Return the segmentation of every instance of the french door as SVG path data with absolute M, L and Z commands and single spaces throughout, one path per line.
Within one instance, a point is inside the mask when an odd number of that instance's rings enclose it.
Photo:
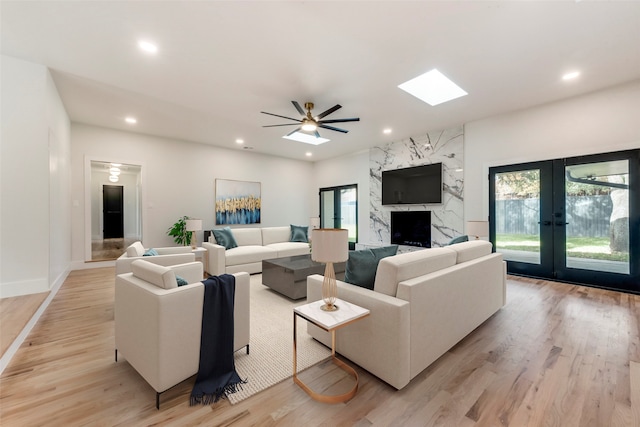
M 510 273 L 554 279 L 640 293 L 640 149 L 620 152 L 576 157 L 490 168 L 490 238 L 497 252 L 502 252 Z
M 343 228 L 348 230 L 349 248 L 353 250 L 358 240 L 358 226 L 357 219 L 358 215 L 357 194 L 357 184 L 325 188 L 320 188 L 320 224 L 321 228 Z

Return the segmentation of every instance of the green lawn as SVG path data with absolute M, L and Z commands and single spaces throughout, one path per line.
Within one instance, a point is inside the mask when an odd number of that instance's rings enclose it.
M 594 259 L 629 262 L 629 253 L 609 253 L 609 238 L 581 237 L 569 237 L 566 245 L 568 255 L 572 257 Z M 539 236 L 535 235 L 513 234 L 502 234 L 496 236 L 497 247 L 504 249 L 535 252 L 539 252 L 540 248 Z

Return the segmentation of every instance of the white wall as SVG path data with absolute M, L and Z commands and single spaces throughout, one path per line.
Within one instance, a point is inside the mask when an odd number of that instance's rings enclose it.
M 358 242 L 369 242 L 370 189 L 369 178 L 369 149 L 349 155 L 324 161 L 319 161 L 314 164 L 314 178 L 311 186 L 313 194 L 311 216 L 317 216 L 319 212 L 319 188 L 357 184 L 358 190 Z
M 48 291 L 53 285 L 64 280 L 68 271 L 70 258 L 69 181 L 69 120 L 51 77 L 46 67 L 3 55 L 1 59 L 2 119 L 1 175 L 0 294 L 3 297 Z
M 272 226 L 294 224 L 308 224 L 313 201 L 317 198 L 317 192 L 312 192 L 309 183 L 313 182 L 313 163 L 280 158 L 239 150 L 230 150 L 212 146 L 120 131 L 74 123 L 71 127 L 72 169 L 72 257 L 75 268 L 84 268 L 86 239 L 90 238 L 91 229 L 85 226 L 85 178 L 87 159 L 141 165 L 142 174 L 143 244 L 147 247 L 173 246 L 174 242 L 165 232 L 180 217 L 185 215 L 202 219 L 205 230 L 214 228 L 214 188 L 215 178 L 261 182 L 262 202 L 262 223 L 254 226 Z M 203 232 L 199 232 L 198 241 L 202 241 Z
M 465 160 L 464 171 L 465 193 L 464 206 L 465 220 L 479 220 L 488 218 L 488 167 L 543 160 L 640 148 L 640 80 L 586 95 L 465 124 Z

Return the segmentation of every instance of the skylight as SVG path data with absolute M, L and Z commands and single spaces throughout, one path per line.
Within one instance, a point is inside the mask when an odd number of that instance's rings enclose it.
M 330 139 L 319 137 L 315 137 L 315 135 L 310 135 L 305 133 L 299 132 L 295 132 L 295 133 L 288 135 L 283 136 L 283 138 L 296 141 L 314 145 L 319 145 L 330 141 Z
M 467 95 L 467 92 L 462 89 L 436 69 L 434 69 L 417 77 L 399 85 L 398 87 L 403 90 L 425 102 L 433 106 L 461 97 Z

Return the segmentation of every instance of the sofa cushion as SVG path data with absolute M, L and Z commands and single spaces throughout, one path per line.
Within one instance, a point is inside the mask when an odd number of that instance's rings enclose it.
M 259 228 L 234 228 L 233 232 L 236 242 L 238 246 L 263 246 L 262 234 L 262 230 Z
M 302 226 L 290 225 L 291 231 L 289 242 L 299 242 L 308 243 L 308 226 Z
M 127 248 L 126 252 L 128 257 L 141 257 L 145 253 L 145 249 L 141 243 L 142 242 L 136 241 Z
M 260 262 L 265 259 L 275 258 L 279 255 L 276 250 L 269 247 L 261 246 L 238 246 L 238 247 L 230 249 L 225 252 L 226 266 L 231 266 L 254 263 Z
M 132 274 L 137 277 L 160 288 L 168 289 L 177 288 L 177 283 L 175 273 L 170 268 L 142 260 L 134 260 L 131 265 Z
M 238 245 L 234 237 L 232 230 L 228 227 L 225 227 L 221 229 L 217 229 L 211 230 L 216 240 L 217 244 L 225 247 L 225 249 L 229 249 L 237 247 Z
M 492 245 L 490 242 L 482 240 L 474 240 L 462 243 L 451 246 L 450 249 L 455 251 L 457 254 L 457 259 L 456 263 L 459 264 L 474 259 L 491 254 L 492 252 Z
M 159 255 L 157 251 L 155 249 L 151 248 L 144 252 L 143 256 L 155 256 Z
M 457 252 L 448 247 L 446 248 L 435 248 L 419 250 L 405 253 L 385 258 L 379 262 L 374 284 L 374 291 L 395 297 L 397 292 L 397 284 L 402 281 L 423 275 L 455 265 L 457 257 Z M 450 248 L 452 248 L 459 245 L 455 245 Z
M 389 246 L 353 251 L 349 251 L 349 257 L 346 264 L 345 276 L 344 281 L 364 288 L 373 290 L 377 267 L 380 260 L 386 257 L 395 255 L 397 253 L 398 245 Z
M 281 226 L 277 227 L 266 227 L 262 228 L 262 243 L 254 243 L 259 244 L 266 246 L 276 243 L 289 242 L 291 233 L 291 230 L 289 226 Z
M 308 243 L 298 242 L 283 242 L 279 243 L 274 243 L 267 246 L 266 247 L 273 249 L 277 251 L 277 258 L 301 255 L 310 254 L 310 248 Z

